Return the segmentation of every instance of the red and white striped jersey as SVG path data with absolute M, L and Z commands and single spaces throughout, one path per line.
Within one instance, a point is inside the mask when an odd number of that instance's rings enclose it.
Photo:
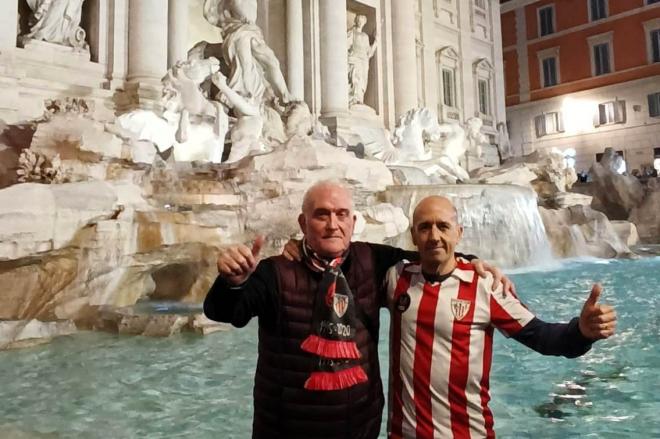
M 391 313 L 389 403 L 389 416 L 388 429 L 390 438 L 416 438 L 420 439 L 441 438 L 470 439 L 495 437 L 492 413 L 488 407 L 493 328 L 497 328 L 507 336 L 515 334 L 535 317 L 512 293 L 504 295 L 501 288 L 492 293 L 492 276 L 480 279 L 472 265 L 457 258 L 458 265 L 451 275 L 441 282 L 426 282 L 418 263 L 401 262 L 389 270 L 387 278 L 388 303 Z

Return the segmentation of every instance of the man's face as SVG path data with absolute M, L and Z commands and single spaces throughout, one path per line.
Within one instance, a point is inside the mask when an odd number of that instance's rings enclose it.
M 423 199 L 416 208 L 413 218 L 413 225 L 411 229 L 413 243 L 417 246 L 423 266 L 442 266 L 449 260 L 454 258 L 454 251 L 462 236 L 463 228 L 457 222 L 456 212 L 450 201 L 445 198 L 436 196 Z
M 355 219 L 352 209 L 352 202 L 349 193 L 342 188 L 337 186 L 328 185 L 316 188 L 309 196 L 310 202 L 305 211 L 299 215 L 299 224 L 309 246 L 322 257 L 333 258 L 341 255 L 349 246 L 354 229 Z

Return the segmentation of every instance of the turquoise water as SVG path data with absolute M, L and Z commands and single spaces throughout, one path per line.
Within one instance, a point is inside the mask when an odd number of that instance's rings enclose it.
M 48 345 L 17 351 L 0 352 L 0 438 L 179 438 L 245 438 L 250 436 L 252 382 L 256 357 L 256 326 L 252 323 L 248 328 L 202 337 L 183 335 L 165 339 L 154 339 L 87 333 L 59 339 Z M 618 307 L 619 333 L 612 339 L 598 343 L 590 353 L 577 360 L 541 356 L 501 336 L 496 337 L 491 386 L 497 434 L 501 438 L 660 438 L 660 258 L 635 261 L 569 262 L 559 271 L 522 273 L 513 275 L 520 296 L 537 315 L 546 320 L 566 320 L 578 313 L 593 280 L 600 280 L 605 288 L 603 300 Z M 383 336 L 387 327 L 387 316 L 383 315 Z M 382 356 L 387 354 L 383 343 Z

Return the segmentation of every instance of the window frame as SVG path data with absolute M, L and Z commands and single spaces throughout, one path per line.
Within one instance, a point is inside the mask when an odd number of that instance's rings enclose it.
M 595 22 L 609 17 L 609 4 L 608 0 L 587 0 L 588 6 L 588 14 L 590 22 Z M 603 16 L 596 18 L 594 18 L 593 13 L 594 15 L 593 2 L 595 1 L 601 1 L 603 2 L 604 14 Z
M 460 90 L 461 90 L 460 57 L 457 51 L 451 46 L 446 46 L 436 51 L 436 73 L 438 90 L 437 91 L 437 99 L 438 115 L 441 121 L 457 120 L 456 117 L 461 118 L 462 100 Z M 453 76 L 453 106 L 445 105 L 445 87 L 443 74 L 444 70 L 451 71 Z
M 542 112 L 541 114 L 534 117 L 534 121 L 536 137 L 539 138 L 551 135 L 564 133 L 565 131 L 563 121 L 563 115 L 561 111 L 551 111 L 549 112 Z M 548 121 L 552 120 L 552 131 L 548 130 Z M 541 127 L 541 121 L 542 123 L 542 130 Z
M 556 33 L 557 30 L 556 23 L 555 5 L 554 3 L 537 7 L 538 38 Z M 551 10 L 550 24 L 551 28 L 549 32 L 543 34 L 543 27 L 542 25 L 543 21 L 541 15 L 544 10 Z
M 560 68 L 560 50 L 559 46 L 555 47 L 549 48 L 537 52 L 537 56 L 539 63 L 539 73 L 541 88 L 546 88 L 556 86 L 561 83 Z M 554 58 L 555 62 L 555 77 L 556 83 L 552 85 L 547 85 L 545 79 L 545 73 L 544 62 L 550 58 Z
M 485 125 L 492 127 L 495 116 L 494 97 L 494 91 L 493 86 L 495 82 L 495 74 L 494 69 L 490 61 L 486 58 L 480 58 L 473 63 L 473 85 L 474 95 L 476 99 L 474 102 L 475 106 L 474 116 L 481 118 Z M 480 80 L 486 85 L 486 92 L 484 95 L 486 99 L 482 101 L 480 90 Z M 482 112 L 484 108 L 486 112 Z
M 627 116 L 626 101 L 624 100 L 615 99 L 615 100 L 603 102 L 599 103 L 597 108 L 598 110 L 595 116 L 595 127 L 608 126 L 618 124 L 625 124 L 627 121 Z M 611 105 L 612 107 L 612 116 L 611 121 L 608 116 L 609 112 L 606 108 Z M 602 113 L 606 115 L 605 120 L 601 117 Z
M 654 64 L 660 62 L 660 33 L 658 36 L 658 57 L 654 59 L 653 47 L 653 43 L 652 32 L 660 32 L 660 18 L 656 18 L 643 23 L 645 34 L 647 54 L 647 60 L 648 64 Z
M 613 47 L 613 30 L 605 33 L 591 36 L 587 38 L 590 54 L 592 77 L 601 76 L 614 73 L 615 69 Z M 607 45 L 608 67 L 608 72 L 598 74 L 597 69 L 595 52 L 595 48 L 602 45 Z

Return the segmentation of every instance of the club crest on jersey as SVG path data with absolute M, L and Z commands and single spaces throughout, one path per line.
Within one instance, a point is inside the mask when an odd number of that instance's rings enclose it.
M 398 297 L 395 305 L 396 309 L 400 312 L 405 312 L 409 307 L 411 302 L 411 298 L 410 297 L 407 293 L 403 293 Z
M 467 314 L 470 308 L 472 302 L 468 300 L 455 299 L 451 299 L 451 309 L 454 316 L 456 320 L 462 320 Z
M 333 301 L 332 306 L 334 311 L 339 318 L 343 317 L 348 308 L 348 301 L 349 299 L 347 295 L 335 294 L 333 297 Z

